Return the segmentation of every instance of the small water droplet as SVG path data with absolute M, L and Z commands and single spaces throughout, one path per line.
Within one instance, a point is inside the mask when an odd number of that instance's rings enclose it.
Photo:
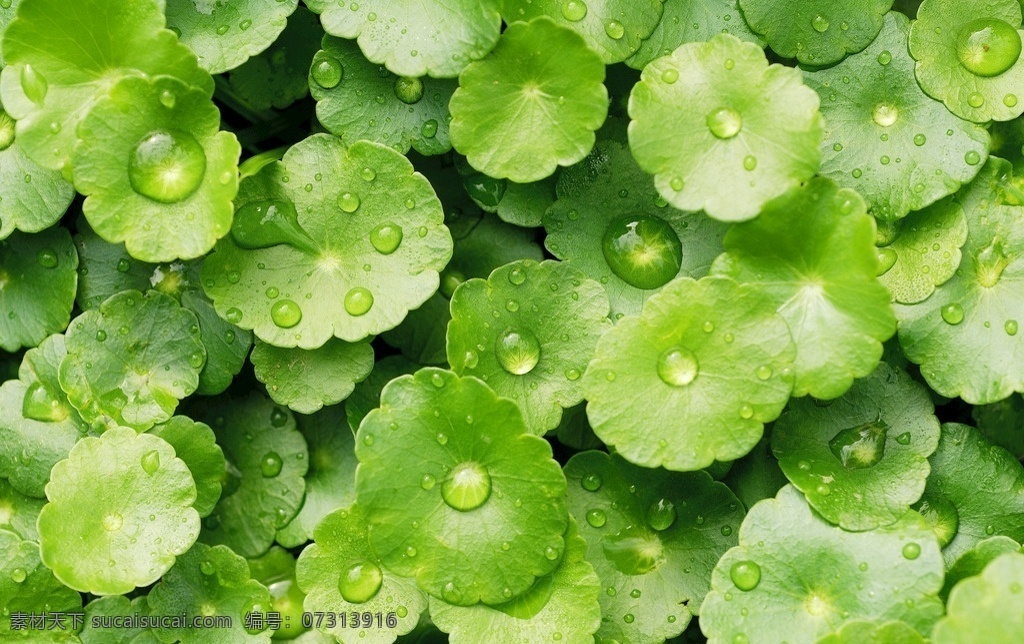
M 730 569 L 730 578 L 735 586 L 741 591 L 748 592 L 756 588 L 761 580 L 761 570 L 758 564 L 749 560 L 735 562 Z
M 917 559 L 921 553 L 920 545 L 914 542 L 909 542 L 902 547 L 902 554 L 905 559 L 912 560 Z
M 591 509 L 585 514 L 587 523 L 593 527 L 600 528 L 606 524 L 607 518 L 605 512 L 599 509 Z
M 152 450 L 147 452 L 140 458 L 140 465 L 147 475 L 152 475 L 156 473 L 160 466 L 160 457 L 158 451 Z
M 619 40 L 623 38 L 625 34 L 625 28 L 620 22 L 612 20 L 605 25 L 605 31 L 608 36 L 614 40 Z
M 348 314 L 356 317 L 361 316 L 369 312 L 374 303 L 374 298 L 371 292 L 367 289 L 363 287 L 354 287 L 347 292 L 344 298 L 344 308 Z
M 964 312 L 962 306 L 957 303 L 951 303 L 942 307 L 940 313 L 943 320 L 950 325 L 958 325 L 964 320 Z
M 343 571 L 338 583 L 338 589 L 343 599 L 349 603 L 358 604 L 364 603 L 370 600 L 379 592 L 383 579 L 382 570 L 371 561 L 365 560 L 353 564 Z
M 284 299 L 274 303 L 271 308 L 271 318 L 274 324 L 280 328 L 291 328 L 297 325 L 302 319 L 302 312 L 299 306 L 293 300 Z
M 596 492 L 603 486 L 603 480 L 601 476 L 595 473 L 594 473 L 583 476 L 581 480 L 581 487 L 587 491 Z
M 279 475 L 283 467 L 283 461 L 279 454 L 271 450 L 263 456 L 260 466 L 262 476 L 265 478 L 273 478 Z
M 823 33 L 829 29 L 830 25 L 828 19 L 818 13 L 813 19 L 811 23 L 814 30 L 820 33 Z

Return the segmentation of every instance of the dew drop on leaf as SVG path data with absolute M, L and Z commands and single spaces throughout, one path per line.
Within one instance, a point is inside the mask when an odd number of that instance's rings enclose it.
M 581 480 L 581 487 L 586 490 L 592 492 L 596 492 L 602 487 L 603 483 L 601 476 L 595 473 L 594 473 L 583 476 Z
M 721 107 L 714 110 L 707 115 L 706 120 L 707 125 L 714 136 L 720 139 L 730 139 L 736 136 L 742 130 L 742 116 L 735 110 L 728 107 Z
M 147 452 L 141 457 L 140 462 L 141 467 L 147 475 L 152 475 L 156 473 L 160 466 L 160 457 L 158 451 L 152 450 Z
M 561 13 L 566 20 L 573 22 L 577 22 L 581 20 L 586 16 L 588 9 L 586 3 L 582 0 L 567 0 L 561 4 Z
M 957 303 L 951 303 L 942 307 L 940 314 L 943 320 L 950 325 L 958 325 L 964 320 L 964 312 L 962 306 Z
M 760 582 L 761 578 L 761 570 L 758 564 L 749 560 L 735 562 L 730 569 L 730 578 L 735 586 L 741 591 L 748 592 L 756 588 Z
M 882 127 L 889 127 L 896 123 L 899 117 L 899 111 L 896 106 L 886 103 L 878 103 L 873 110 L 872 115 L 873 122 Z
M 338 198 L 338 205 L 345 213 L 353 213 L 360 207 L 360 198 L 352 192 L 343 192 Z
M 25 64 L 20 73 L 20 84 L 27 98 L 32 102 L 38 105 L 43 103 L 48 92 L 48 83 L 43 75 L 36 70 L 31 64 Z
M 422 476 L 420 482 L 420 487 L 424 490 L 429 490 L 433 489 L 436 483 L 436 480 L 434 476 L 428 473 Z
M 367 313 L 372 307 L 374 302 L 374 298 L 371 292 L 367 289 L 363 287 L 354 287 L 347 292 L 344 298 L 344 308 L 349 315 L 356 316 L 361 316 Z
M 370 236 L 371 245 L 380 253 L 385 255 L 389 255 L 397 250 L 401 243 L 403 238 L 403 230 L 399 225 L 388 222 L 379 225 L 371 231 Z
M 429 119 L 422 124 L 421 129 L 421 135 L 425 138 L 433 138 L 436 136 L 438 129 L 438 122 L 434 119 Z
M 981 18 L 972 21 L 963 26 L 957 36 L 955 43 L 958 60 L 963 67 L 974 75 L 985 77 L 996 76 L 1006 71 L 1016 63 L 1021 55 L 1022 47 L 1021 39 L 1017 29 L 1005 21 L 994 18 Z
M 888 50 L 884 50 L 878 55 L 877 59 L 878 63 L 884 66 L 889 64 L 892 58 L 891 54 Z
M 27 574 L 24 568 L 15 568 L 11 571 L 10 576 L 12 581 L 19 584 L 25 581 Z
M 177 203 L 187 198 L 197 190 L 205 174 L 207 161 L 204 149 L 190 133 L 174 130 L 154 130 L 136 144 L 130 155 L 128 163 L 128 176 L 131 187 L 138 194 L 161 203 Z
M 888 425 L 880 419 L 840 430 L 829 442 L 830 451 L 842 464 L 846 469 L 862 469 L 874 466 L 883 458 L 888 429 Z
M 657 373 L 659 377 L 665 384 L 675 387 L 683 387 L 692 383 L 699 373 L 699 365 L 695 354 L 686 347 L 674 347 L 663 352 L 657 362 Z
M 441 495 L 446 504 L 453 509 L 464 512 L 478 508 L 486 502 L 491 492 L 491 480 L 487 469 L 475 461 L 467 461 L 454 466 L 441 484 Z
M 264 454 L 260 464 L 261 473 L 264 478 L 273 478 L 279 475 L 283 466 L 283 461 L 279 454 L 273 451 Z
M 602 239 L 602 253 L 613 273 L 628 284 L 637 288 L 648 290 L 659 288 L 675 277 L 679 272 L 682 262 L 682 247 L 678 236 L 673 228 L 661 218 L 643 215 L 621 217 L 609 225 Z
M 416 77 L 407 77 L 401 76 L 396 78 L 393 88 L 395 96 L 401 101 L 406 104 L 414 104 L 418 102 L 422 99 L 424 92 L 424 88 L 422 80 Z
M 612 20 L 605 25 L 605 31 L 608 36 L 614 40 L 619 40 L 623 38 L 625 34 L 625 28 L 620 22 Z
M 651 528 L 656 531 L 664 531 L 673 525 L 676 519 L 677 514 L 674 504 L 669 500 L 662 498 L 655 502 L 647 509 L 646 516 L 646 521 Z
M 605 512 L 599 509 L 590 509 L 585 516 L 586 520 L 589 525 L 596 528 L 601 528 L 607 523 L 607 517 Z
M 364 603 L 372 599 L 379 592 L 383 579 L 382 570 L 371 561 L 363 560 L 351 565 L 343 571 L 338 583 L 338 589 L 343 599 L 349 603 L 358 604 Z
M 1004 329 L 1007 334 L 1011 336 L 1015 336 L 1018 331 L 1018 322 L 1012 319 L 1008 320 L 1004 323 Z
M 904 545 L 902 549 L 902 554 L 905 559 L 912 560 L 917 559 L 921 553 L 920 545 L 914 542 L 911 542 Z
M 299 306 L 293 300 L 284 299 L 273 304 L 271 308 L 271 318 L 274 324 L 280 328 L 291 328 L 297 325 L 302 319 L 302 312 Z
M 819 33 L 823 33 L 829 29 L 830 25 L 828 19 L 818 13 L 813 19 L 811 23 L 813 29 Z
M 530 330 L 509 328 L 497 338 L 495 346 L 495 356 L 500 366 L 507 372 L 514 375 L 525 375 L 535 368 L 540 358 L 540 344 Z

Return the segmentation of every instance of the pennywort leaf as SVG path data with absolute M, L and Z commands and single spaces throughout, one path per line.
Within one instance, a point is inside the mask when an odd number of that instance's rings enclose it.
M 356 383 L 368 375 L 373 366 L 373 350 L 368 342 L 348 343 L 333 338 L 319 348 L 310 350 L 277 347 L 257 341 L 251 357 L 257 379 L 264 383 L 271 398 L 297 412 L 308 414 L 315 412 L 325 405 L 338 404 L 351 393 Z
M 20 348 L 37 346 L 50 334 L 63 331 L 69 322 L 78 280 L 77 270 L 79 259 L 68 231 L 60 226 L 34 234 L 14 233 L 5 240 L 0 240 L 0 311 L 4 312 L 0 317 L 0 348 L 12 352 Z

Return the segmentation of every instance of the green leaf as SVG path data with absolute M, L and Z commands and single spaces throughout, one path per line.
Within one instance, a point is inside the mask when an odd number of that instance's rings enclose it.
M 1020 221 L 1024 207 L 1004 205 L 999 186 L 1008 180 L 1010 167 L 1007 161 L 991 158 L 975 181 L 964 189 L 958 197 L 967 218 L 968 237 L 962 251 L 964 258 L 954 276 L 936 289 L 928 299 L 913 305 L 896 305 L 900 343 L 908 359 L 921 366 L 921 372 L 930 387 L 943 396 L 960 397 L 970 404 L 985 404 L 995 402 L 1024 389 L 1024 345 L 1018 335 L 1018 321 L 1024 320 L 1024 300 L 1018 294 L 1024 275 L 1024 263 L 1021 258 L 1024 242 Z
M 199 515 L 192 506 L 196 499 L 196 486 L 186 464 L 175 456 L 174 448 L 162 439 L 124 427 L 113 427 L 98 438 L 87 437 L 77 443 L 66 459 L 55 465 L 46 492 L 49 502 L 41 511 L 38 522 L 42 560 L 62 582 L 75 589 L 94 594 L 122 594 L 157 581 L 195 541 L 199 532 Z
M 823 6 L 819 3 L 808 3 L 797 0 L 737 0 L 749 27 L 766 38 L 770 47 L 783 58 L 795 58 L 802 64 L 824 66 L 841 61 L 847 54 L 861 51 L 873 41 L 882 27 L 883 19 L 894 0 L 855 0 L 832 6 Z
M 584 39 L 588 47 L 598 53 L 605 64 L 620 62 L 635 54 L 645 39 L 649 38 L 662 17 L 662 0 L 503 0 L 502 13 L 508 23 L 531 20 L 544 15 L 558 24 L 578 32 Z
M 385 357 L 375 362 L 372 370 L 367 378 L 356 384 L 352 393 L 344 402 L 344 408 L 347 422 L 354 435 L 365 416 L 374 409 L 380 406 L 380 394 L 387 383 L 401 375 L 412 374 L 421 367 L 415 363 L 411 362 L 400 355 Z
M 669 55 L 647 65 L 629 97 L 629 144 L 639 166 L 655 176 L 655 186 L 662 197 L 680 210 L 705 210 L 711 217 L 726 221 L 747 220 L 757 215 L 762 204 L 813 176 L 819 167 L 823 124 L 817 95 L 803 84 L 799 71 L 778 64 L 770 65 L 759 47 L 728 34 L 718 34 L 708 42 L 684 44 Z
M 1019 395 L 1013 395 L 1003 400 L 989 405 L 975 406 L 972 410 L 972 417 L 979 431 L 987 440 L 1005 449 L 1019 459 L 1024 455 L 1024 431 L 1020 431 L 1024 424 L 1024 399 Z
M 864 203 L 854 191 L 839 188 L 828 179 L 815 179 L 766 205 L 758 219 L 734 226 L 724 238 L 726 253 L 717 259 L 712 271 L 760 287 L 769 297 L 787 323 L 797 347 L 793 395 L 830 399 L 843 394 L 856 378 L 872 373 L 882 355 L 882 342 L 893 335 L 896 322 L 890 305 L 891 295 L 876 279 L 878 264 L 874 244 L 874 221 L 864 213 Z
M 197 495 L 193 506 L 202 518 L 211 513 L 220 497 L 222 488 L 221 479 L 225 471 L 225 460 L 222 450 L 215 442 L 216 438 L 211 428 L 203 423 L 197 422 L 183 416 L 175 416 L 168 421 L 153 427 L 147 432 L 164 440 L 174 448 L 176 456 L 186 464 L 196 485 Z
M 602 441 L 596 437 L 587 420 L 585 402 L 564 410 L 560 424 L 553 432 L 561 444 L 572 449 L 581 451 L 603 447 Z
M 497 206 L 496 211 L 501 220 L 514 225 L 529 228 L 541 226 L 544 213 L 552 204 L 555 200 L 555 183 L 553 175 L 546 180 L 528 183 L 505 182 L 505 191 Z
M 892 12 L 887 15 L 881 33 L 867 49 L 828 69 L 805 74 L 805 81 L 821 96 L 821 109 L 825 122 L 821 174 L 836 181 L 839 185 L 857 190 L 865 199 L 870 214 L 886 220 L 904 217 L 910 211 L 920 209 L 950 194 L 973 179 L 988 153 L 989 135 L 981 126 L 959 119 L 938 102 L 930 99 L 915 82 L 908 82 L 915 63 L 906 50 L 911 21 L 900 13 Z
M 500 31 L 499 0 L 459 0 L 449 3 L 419 3 L 411 5 L 393 0 L 364 0 L 360 2 L 343 3 L 326 0 L 311 0 L 305 4 L 313 11 L 320 14 L 325 30 L 332 35 L 345 38 L 356 38 L 366 58 L 375 63 L 382 64 L 395 74 L 412 77 L 428 75 L 439 78 L 455 77 L 470 62 L 484 57 L 494 46 Z
M 18 139 L 25 152 L 38 164 L 56 171 L 68 165 L 78 136 L 78 126 L 98 100 L 108 96 L 112 82 L 127 74 L 173 76 L 200 90 L 208 97 L 213 93 L 213 81 L 209 74 L 199 68 L 194 54 L 177 40 L 174 33 L 164 28 L 163 3 L 158 0 L 140 0 L 127 3 L 102 0 L 82 0 L 70 8 L 64 0 L 37 0 L 19 5 L 18 17 L 8 26 L 3 39 L 4 56 L 7 66 L 0 77 L 0 93 L 4 107 L 18 122 Z M 118 123 L 126 116 L 120 113 Z
M 826 406 L 807 398 L 793 401 L 773 427 L 772 448 L 786 477 L 807 497 L 808 503 L 826 519 L 852 531 L 868 530 L 897 522 L 922 495 L 930 468 L 927 460 L 939 443 L 939 422 L 927 390 L 902 371 L 881 362 L 872 374 L 855 382 L 850 390 Z
M 199 288 L 191 288 L 181 293 L 181 305 L 195 314 L 199 322 L 200 338 L 207 351 L 207 361 L 199 375 L 199 384 L 195 393 L 205 395 L 213 395 L 221 393 L 230 385 L 243 366 L 253 342 L 251 333 L 241 329 L 223 319 L 217 314 L 213 304 Z
M 12 531 L 24 540 L 38 542 L 39 537 L 36 527 L 36 521 L 39 513 L 45 501 L 27 496 L 18 491 L 6 480 L 0 478 L 0 530 Z
M 740 636 L 768 640 L 815 641 L 852 620 L 903 621 L 925 634 L 944 611 L 937 595 L 942 583 L 943 566 L 937 542 L 923 519 L 910 511 L 896 524 L 864 532 L 847 532 L 824 521 L 812 511 L 796 488 L 785 486 L 774 499 L 765 500 L 752 507 L 739 531 L 739 546 L 728 551 L 717 564 L 711 577 L 711 589 L 701 607 L 701 628 L 712 641 L 731 641 Z
M 318 16 L 300 6 L 289 18 L 283 32 L 268 48 L 232 70 L 229 77 L 230 86 L 248 105 L 257 110 L 282 109 L 305 97 L 309 92 L 309 85 L 305 76 L 309 68 L 310 61 L 318 50 L 323 33 Z
M 980 541 L 960 556 L 947 570 L 941 596 L 947 603 L 950 592 L 962 580 L 982 574 L 987 565 L 999 556 L 1008 552 L 1022 552 L 1021 545 L 1012 539 L 1004 536 L 994 536 Z
M 466 607 L 449 604 L 435 597 L 429 597 L 430 619 L 444 631 L 450 634 L 449 641 L 455 644 L 477 642 L 482 632 L 494 641 L 528 644 L 532 642 L 555 641 L 576 644 L 590 643 L 601 622 L 601 613 L 598 601 L 601 585 L 592 565 L 585 559 L 586 543 L 579 535 L 579 527 L 571 519 L 565 539 L 566 545 L 564 557 L 559 567 L 547 576 L 539 578 L 526 593 L 506 603 L 493 606 L 482 604 Z
M 200 538 L 204 543 L 226 545 L 239 554 L 250 557 L 260 556 L 270 548 L 278 529 L 283 528 L 296 516 L 303 499 L 308 462 L 307 445 L 302 435 L 296 430 L 294 416 L 257 392 L 246 398 L 224 401 L 218 405 L 197 409 L 198 415 L 206 417 L 215 433 L 226 460 L 226 467 L 222 475 L 223 492 L 212 514 L 204 519 Z
M 722 252 L 721 240 L 726 226 L 697 213 L 684 213 L 668 206 L 655 189 L 652 177 L 641 170 L 625 145 L 615 141 L 600 141 L 585 159 L 562 172 L 557 185 L 557 199 L 544 215 L 545 245 L 557 258 L 568 260 L 591 278 L 600 281 L 608 294 L 613 319 L 617 320 L 626 314 L 638 314 L 645 300 L 676 276 L 703 277 L 716 256 Z
M 458 285 L 470 278 L 485 278 L 495 269 L 510 262 L 526 259 L 540 261 L 544 256 L 531 231 L 523 230 L 489 215 L 481 215 L 464 235 L 455 239 L 452 258 L 442 274 L 440 291 L 431 296 L 423 306 L 411 312 L 401 325 L 383 334 L 384 341 L 401 350 L 407 359 L 424 364 L 446 364 L 446 330 L 450 318 L 449 299 Z M 449 217 L 449 225 L 456 226 L 460 218 L 453 215 Z
M 0 6 L 0 39 L 2 39 L 3 34 L 9 24 L 14 18 L 21 0 L 11 0 L 9 3 L 5 2 L 6 6 Z M 0 52 L 0 70 L 6 64 L 2 55 Z
M 545 440 L 527 433 L 519 409 L 512 401 L 499 398 L 482 381 L 427 367 L 412 375 L 394 379 L 382 392 L 381 407 L 364 418 L 356 438 L 356 455 L 360 462 L 356 475 L 357 500 L 367 513 L 370 544 L 386 568 L 399 575 L 415 577 L 420 588 L 455 605 L 471 605 L 481 601 L 494 606 L 526 592 L 537 579 L 555 570 L 563 555 L 567 515 L 564 504 L 565 480 Z
M 0 204 L 0 239 L 6 238 L 15 230 L 26 232 L 39 232 L 55 224 L 68 207 L 75 193 L 71 184 L 62 178 L 59 172 L 41 167 L 28 157 L 16 138 L 15 122 L 0 106 L 0 182 L 4 187 L 4 199 Z M 2 33 L 2 17 L 4 10 L 0 8 L 0 33 Z
M 7 313 L 0 316 L 0 348 L 12 352 L 20 348 L 37 346 L 50 334 L 63 331 L 68 326 L 78 280 L 78 257 L 68 231 L 60 226 L 34 234 L 14 233 L 5 240 L 0 240 L 0 310 Z
M 456 374 L 475 376 L 485 381 L 500 396 L 514 400 L 520 406 L 528 431 L 539 436 L 558 426 L 563 410 L 583 401 L 580 379 L 592 356 L 599 338 L 612 326 L 608 318 L 608 300 L 600 284 L 565 262 L 524 260 L 507 264 L 497 269 L 486 279 L 472 279 L 457 287 L 451 302 L 452 319 L 448 326 L 447 343 L 448 362 Z
M 244 629 L 246 612 L 266 613 L 269 609 L 271 599 L 266 587 L 251 578 L 247 562 L 224 545 L 210 547 L 202 543 L 198 543 L 180 557 L 175 565 L 149 593 L 148 602 L 153 615 L 181 615 L 226 616 L 231 618 L 230 628 L 203 628 L 193 626 L 189 623 L 184 626 L 162 625 L 153 630 L 161 642 L 168 643 L 179 641 L 199 644 L 270 643 L 270 631 L 250 632 Z
M 950 197 L 909 215 L 905 219 L 880 223 L 876 243 L 880 247 L 877 252 L 880 272 L 879 280 L 892 294 L 895 301 L 904 304 L 914 304 L 926 300 L 934 291 L 936 286 L 944 283 L 953 277 L 962 260 L 961 248 L 967 240 L 967 222 L 963 209 L 954 197 Z
M 707 592 L 710 574 L 715 563 L 736 541 L 736 534 L 744 515 L 738 501 L 723 483 L 714 482 L 706 472 L 677 473 L 636 467 L 619 457 L 592 451 L 574 455 L 566 465 L 569 510 L 578 520 L 587 543 L 587 559 L 594 565 L 605 591 L 599 596 L 603 615 L 600 638 L 639 644 L 659 642 L 683 632 Z
M 946 616 L 939 621 L 932 632 L 932 640 L 938 644 L 958 642 L 993 641 L 1013 641 L 1024 628 L 1024 595 L 1020 594 L 1024 582 L 1024 555 L 1017 553 L 1008 553 L 1000 556 L 987 566 L 981 575 L 963 580 L 954 587 L 950 595 Z
M 1024 467 L 1003 449 L 992 445 L 973 428 L 955 422 L 942 425 L 942 434 L 938 448 L 929 459 L 931 470 L 922 500 L 928 502 L 936 529 L 944 542 L 943 556 L 948 565 L 982 540 L 995 535 L 1006 535 L 1018 542 L 1024 541 L 1024 501 L 1019 492 L 1024 486 Z
M 83 628 L 79 635 L 83 644 L 150 644 L 158 641 L 150 628 L 136 628 L 125 626 L 117 629 L 109 628 L 93 627 L 94 620 L 102 620 L 112 618 L 132 618 L 136 615 L 141 616 L 152 615 L 146 595 L 130 599 L 123 595 L 109 595 L 92 600 L 85 608 L 85 616 Z
M 296 570 L 300 588 L 307 594 L 303 607 L 307 613 L 325 613 L 330 615 L 318 629 L 329 634 L 341 643 L 367 642 L 387 644 L 414 629 L 427 605 L 426 596 L 417 587 L 415 581 L 397 575 L 381 563 L 367 540 L 367 514 L 358 504 L 331 512 L 318 523 L 313 534 L 314 543 L 305 548 L 299 558 Z M 350 625 L 333 618 L 337 614 L 345 614 L 353 611 L 393 613 L 397 619 L 396 627 L 356 630 Z
M 625 317 L 599 340 L 595 356 L 582 380 L 588 416 L 596 435 L 630 462 L 644 466 L 680 470 L 698 470 L 716 461 L 734 460 L 748 453 L 761 438 L 764 423 L 775 419 L 785 406 L 792 388 L 792 361 L 796 352 L 786 325 L 760 290 L 720 276 L 700 279 L 677 278 L 645 302 L 642 315 Z
M 305 595 L 299 587 L 296 578 L 296 558 L 280 547 L 274 546 L 262 557 L 249 560 L 250 572 L 253 578 L 266 585 L 271 597 L 270 611 L 280 613 L 282 620 L 281 627 L 272 631 L 272 637 L 276 639 L 295 639 L 300 644 L 327 644 L 333 640 L 317 631 L 311 631 L 305 625 L 303 605 Z
M 664 0 L 662 17 L 656 28 L 640 45 L 635 54 L 625 61 L 628 66 L 641 70 L 654 59 L 667 55 L 684 43 L 706 41 L 720 33 L 728 33 L 742 40 L 764 45 L 763 39 L 751 31 L 739 9 L 738 0 Z
M 568 166 L 584 158 L 594 145 L 595 134 L 607 115 L 607 91 L 602 83 L 605 73 L 600 59 L 577 33 L 541 16 L 528 23 L 513 23 L 506 29 L 494 50 L 485 58 L 466 67 L 459 76 L 459 86 L 448 105 L 451 112 L 450 136 L 454 148 L 466 156 L 472 167 L 495 178 L 507 178 L 520 183 L 538 181 L 551 175 L 558 166 Z
M 922 89 L 929 95 L 945 104 L 951 112 L 962 118 L 980 123 L 1011 120 L 1024 113 L 1024 96 L 1018 96 L 1024 79 L 1024 64 L 1021 60 L 1021 33 L 1022 5 L 1014 0 L 993 0 L 965 5 L 955 0 L 926 0 L 920 7 L 910 33 L 909 52 L 917 60 L 916 77 Z
M 324 409 L 310 416 L 296 415 L 296 423 L 307 444 L 309 465 L 305 477 L 305 497 L 301 508 L 296 516 L 285 526 L 277 531 L 276 541 L 288 548 L 299 546 L 312 538 L 315 527 L 324 516 L 335 510 L 352 504 L 355 500 L 354 474 L 357 463 L 354 451 L 354 441 L 352 433 L 345 430 L 342 407 L 337 406 Z
M 338 136 L 348 145 L 358 140 L 370 140 L 385 144 L 405 154 L 411 148 L 424 155 L 440 154 L 450 150 L 448 102 L 457 85 L 454 80 L 398 76 L 389 72 L 388 68 L 366 61 L 355 42 L 325 35 L 321 48 L 313 58 L 309 73 L 309 85 L 312 96 L 317 100 L 316 117 L 329 131 Z
M 733 462 L 732 466 L 723 480 L 748 510 L 756 503 L 761 500 L 775 497 L 778 492 L 788 481 L 771 450 L 769 439 L 765 437 L 745 456 Z
M 257 175 L 242 181 L 234 231 L 221 241 L 202 267 L 203 284 L 221 316 L 275 346 L 311 349 L 322 346 L 332 335 L 351 343 L 396 326 L 411 309 L 421 305 L 438 287 L 438 273 L 449 260 L 453 242 L 442 222 L 441 206 L 429 184 L 400 153 L 379 144 L 359 140 L 346 149 L 337 137 L 318 133 L 293 146 L 280 161 L 267 166 Z M 271 209 L 290 218 L 292 228 L 278 228 L 258 223 Z M 259 248 L 249 249 L 255 239 L 244 235 L 260 235 Z M 337 293 L 336 298 L 313 297 L 313 293 Z
M 35 613 L 67 611 L 81 611 L 82 599 L 79 593 L 61 584 L 41 561 L 38 544 L 21 538 L 17 534 L 0 528 L 0 608 L 4 613 L 4 618 L 0 623 L 0 636 L 7 641 L 18 640 L 23 633 L 14 632 L 9 615 L 14 612 Z
M 368 341 L 350 343 L 332 339 L 318 349 L 281 348 L 257 341 L 251 357 L 257 379 L 266 385 L 271 398 L 297 412 L 308 414 L 315 412 L 325 405 L 334 405 L 345 399 L 352 391 L 356 383 L 368 375 L 373 367 L 374 356 L 372 347 Z
M 171 78 L 148 79 L 130 76 L 116 83 L 81 122 L 78 131 L 83 140 L 76 146 L 73 159 L 75 187 L 87 197 L 82 210 L 95 232 L 109 242 L 124 242 L 131 256 L 152 263 L 195 258 L 207 253 L 218 239 L 227 233 L 232 221 L 232 201 L 238 188 L 237 169 L 240 147 L 233 134 L 219 131 L 219 111 L 204 92 Z
M 181 399 L 191 394 L 198 384 L 198 375 L 206 360 L 206 351 L 199 338 L 199 329 L 195 315 L 183 308 L 171 297 L 155 291 L 142 294 L 137 291 L 124 291 L 103 302 L 97 310 L 88 310 L 73 320 L 66 337 L 67 356 L 61 361 L 59 373 L 60 385 L 85 421 L 95 424 L 119 424 L 143 431 L 170 418 Z
M 899 621 L 880 621 L 852 620 L 844 623 L 840 629 L 819 640 L 817 644 L 924 644 L 925 640 L 920 633 L 906 623 Z
M 287 19 L 297 7 L 297 0 L 245 0 L 228 3 L 209 0 L 166 0 L 167 26 L 179 35 L 180 40 L 197 54 L 200 66 L 212 74 L 217 74 L 237 67 L 253 56 L 263 51 L 274 42 L 285 28 Z

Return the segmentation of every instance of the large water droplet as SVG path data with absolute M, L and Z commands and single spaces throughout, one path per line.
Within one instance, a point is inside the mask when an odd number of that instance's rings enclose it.
M 829 441 L 829 447 L 834 456 L 848 469 L 860 469 L 872 467 L 883 458 L 888 426 L 885 422 L 879 418 L 874 421 L 841 430 Z
M 463 184 L 470 197 L 482 207 L 492 211 L 496 208 L 503 197 L 507 187 L 505 179 L 496 179 L 481 173 L 473 173 L 463 178 Z
M 896 252 L 890 248 L 886 247 L 877 249 L 877 258 L 878 262 L 877 275 L 883 275 L 891 269 L 898 259 L 898 256 Z
M 344 570 L 338 582 L 338 588 L 343 599 L 349 603 L 358 604 L 365 603 L 374 597 L 379 592 L 383 579 L 382 570 L 371 561 L 364 560 L 353 564 Z
M 41 382 L 33 382 L 28 388 L 23 399 L 22 410 L 23 417 L 44 422 L 54 422 L 66 419 L 69 414 L 69 410 L 60 397 L 53 395 Z
M 726 107 L 721 107 L 714 110 L 707 115 L 706 120 L 707 125 L 714 136 L 720 139 L 729 139 L 734 137 L 742 130 L 742 117 L 736 110 Z
M 827 18 L 819 14 L 812 19 L 811 25 L 813 29 L 819 33 L 823 33 L 829 29 L 830 23 Z
M 261 473 L 264 478 L 273 478 L 279 475 L 283 466 L 283 461 L 280 455 L 274 451 L 270 451 L 263 456 L 260 466 Z
M 605 31 L 608 36 L 614 40 L 619 40 L 625 36 L 625 28 L 620 22 L 612 20 L 605 25 Z
M 239 247 L 247 249 L 261 249 L 283 244 L 287 244 L 298 250 L 310 253 L 318 252 L 315 242 L 298 223 L 298 217 L 293 203 L 285 200 L 262 200 L 245 204 L 236 211 L 231 230 L 231 237 Z
M 160 466 L 160 458 L 159 454 L 155 449 L 147 452 L 141 457 L 140 462 L 141 467 L 147 475 L 152 475 L 156 473 Z
M 683 387 L 690 384 L 697 376 L 699 372 L 699 365 L 695 354 L 690 350 L 684 347 L 674 347 L 663 352 L 657 362 L 657 372 L 659 377 L 664 383 L 676 387 Z
M 872 113 L 872 118 L 876 124 L 882 127 L 889 127 L 896 123 L 899 117 L 899 111 L 896 106 L 886 103 L 878 103 L 875 107 Z
M 602 254 L 615 275 L 634 287 L 647 290 L 659 288 L 675 277 L 679 272 L 682 260 L 682 247 L 678 236 L 673 228 L 661 218 L 644 215 L 636 215 L 617 219 L 606 230 L 602 240 Z
M 359 207 L 361 202 L 358 196 L 350 192 L 345 192 L 338 196 L 338 205 L 345 213 L 354 213 Z
M 595 473 L 594 473 L 583 476 L 581 480 L 581 487 L 588 491 L 594 492 L 598 490 L 602 487 L 603 483 L 602 477 Z
M 586 16 L 588 9 L 586 3 L 582 0 L 566 0 L 561 6 L 561 11 L 564 18 L 572 22 L 577 22 L 581 20 Z
M 19 567 L 13 569 L 10 574 L 11 580 L 16 583 L 19 584 L 25 581 L 27 577 L 27 573 L 25 569 Z
M 293 300 L 284 299 L 274 303 L 271 308 L 271 318 L 274 324 L 281 328 L 291 328 L 297 325 L 302 319 L 302 312 L 299 306 Z
M 403 239 L 403 230 L 399 225 L 388 222 L 379 225 L 371 231 L 370 236 L 371 245 L 381 254 L 388 255 L 394 252 L 400 245 Z
M 371 292 L 367 289 L 363 287 L 354 287 L 347 292 L 344 299 L 344 308 L 349 315 L 356 316 L 361 316 L 367 313 L 372 307 L 374 302 L 374 298 Z
M 479 507 L 485 503 L 491 494 L 491 481 L 488 471 L 480 464 L 469 460 L 453 467 L 444 480 L 441 487 L 441 495 L 446 504 L 456 510 L 465 512 Z
M 964 320 L 964 312 L 962 306 L 957 303 L 951 303 L 942 307 L 940 311 L 941 316 L 944 321 L 951 325 L 958 325 Z
M 664 531 L 673 525 L 676 519 L 677 514 L 674 504 L 669 500 L 662 498 L 655 502 L 647 509 L 646 518 L 648 525 L 653 529 L 657 531 Z
M 40 73 L 30 64 L 25 64 L 21 71 L 20 78 L 21 87 L 28 99 L 39 106 L 43 103 L 48 92 L 48 84 L 44 76 Z
M 596 528 L 601 528 L 606 524 L 607 520 L 606 514 L 603 510 L 597 509 L 591 509 L 586 513 L 585 517 L 588 524 Z
M 961 28 L 955 42 L 957 56 L 961 65 L 973 74 L 984 77 L 996 76 L 1006 71 L 1016 63 L 1020 57 L 1023 45 L 1018 31 L 1010 24 L 1002 20 L 994 18 L 981 18 L 969 22 Z
M 735 586 L 741 591 L 748 592 L 756 588 L 761 580 L 761 570 L 758 564 L 749 560 L 735 562 L 730 569 L 730 578 Z
M 136 144 L 129 157 L 128 174 L 131 187 L 139 194 L 160 203 L 177 203 L 187 198 L 199 188 L 206 171 L 206 156 L 202 147 L 190 133 L 173 130 L 154 130 Z
M 405 104 L 414 104 L 418 102 L 422 99 L 424 92 L 424 88 L 422 80 L 416 77 L 407 77 L 401 76 L 396 78 L 393 89 L 396 97 Z
M 343 69 L 341 63 L 333 58 L 325 58 L 316 64 L 313 68 L 312 73 L 313 79 L 317 84 L 326 89 L 331 89 L 337 86 L 343 77 Z
M 540 357 L 540 345 L 533 333 L 525 329 L 517 329 L 509 328 L 497 338 L 495 346 L 495 355 L 501 367 L 507 372 L 514 375 L 524 375 L 532 371 L 539 361 Z

